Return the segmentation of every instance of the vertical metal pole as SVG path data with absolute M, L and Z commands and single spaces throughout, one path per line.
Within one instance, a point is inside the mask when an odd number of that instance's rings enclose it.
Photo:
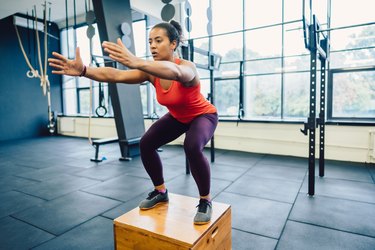
M 316 117 L 316 73 L 317 57 L 316 38 L 315 40 L 316 33 L 315 29 L 314 24 L 309 26 L 310 38 L 310 43 L 312 46 L 310 52 L 310 109 L 308 121 L 309 135 L 309 163 L 308 194 L 313 196 L 315 192 L 315 139 Z
M 322 177 L 324 176 L 324 163 L 325 155 L 324 157 L 325 139 L 325 96 L 326 90 L 325 92 L 326 86 L 325 82 L 326 76 L 326 59 L 321 59 L 321 75 L 320 96 L 320 103 L 319 124 L 319 139 L 320 137 L 319 144 L 319 176 Z
M 210 100 L 213 105 L 214 105 L 215 101 L 215 91 L 214 76 L 214 72 L 215 58 L 209 51 L 210 61 L 210 69 L 209 67 L 210 75 L 210 82 L 211 96 Z M 215 151 L 214 136 L 212 136 L 210 145 L 211 161 L 212 163 L 215 162 Z

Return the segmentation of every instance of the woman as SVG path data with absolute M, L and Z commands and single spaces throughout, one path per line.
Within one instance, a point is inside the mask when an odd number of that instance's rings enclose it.
M 186 133 L 184 148 L 191 170 L 192 175 L 197 184 L 200 196 L 198 209 L 194 219 L 194 224 L 204 224 L 210 222 L 212 211 L 212 206 L 210 194 L 210 166 L 203 152 L 204 147 L 212 137 L 218 122 L 217 109 L 206 100 L 200 92 L 200 80 L 195 66 L 192 62 L 175 57 L 175 51 L 178 47 L 181 39 L 182 30 L 179 23 L 172 21 L 168 23 L 161 23 L 154 26 L 149 35 L 149 45 L 154 61 L 147 61 L 136 57 L 124 46 L 121 40 L 117 38 L 117 43 L 103 42 L 104 51 L 108 53 L 110 58 L 130 68 L 129 70 L 121 70 L 109 67 L 92 68 L 84 66 L 77 47 L 75 60 L 71 60 L 53 51 L 54 58 L 49 58 L 50 66 L 56 68 L 51 73 L 75 76 L 83 76 L 101 82 L 134 84 L 148 81 L 152 83 L 156 90 L 157 99 L 160 104 L 166 106 L 169 112 L 153 124 L 144 135 L 140 142 L 140 149 L 142 162 L 154 185 L 154 190 L 148 194 L 147 198 L 140 203 L 139 207 L 143 210 L 150 209 L 163 202 L 168 202 L 168 192 L 164 183 L 162 163 L 157 152 L 158 148 L 174 140 L 184 133 Z

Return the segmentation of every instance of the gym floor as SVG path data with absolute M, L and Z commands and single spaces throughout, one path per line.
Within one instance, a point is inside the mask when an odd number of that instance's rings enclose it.
M 86 139 L 56 136 L 50 137 L 2 142 L 0 148 L 0 245 L 2 249 L 114 249 L 113 219 L 136 207 L 153 187 L 138 157 L 129 162 L 118 162 L 119 148 L 116 143 L 101 146 L 100 154 L 108 159 L 100 163 L 94 163 L 88 160 L 94 156 L 94 150 Z M 214 200 L 232 205 L 232 244 L 234 250 L 257 249 L 330 249 L 375 249 L 375 165 L 332 161 L 326 161 L 326 177 L 316 179 L 315 197 L 307 196 L 307 159 L 301 158 L 258 154 L 230 151 L 216 150 L 216 161 L 212 166 L 212 192 Z M 165 165 L 164 170 L 166 182 L 169 192 L 196 197 L 197 189 L 194 181 L 191 176 L 185 174 L 185 158 L 181 146 L 165 146 L 160 154 Z

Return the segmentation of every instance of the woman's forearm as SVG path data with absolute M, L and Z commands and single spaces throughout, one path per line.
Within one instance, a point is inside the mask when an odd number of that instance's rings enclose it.
M 109 83 L 113 82 L 117 82 L 116 76 L 118 75 L 118 70 L 114 68 L 108 67 L 98 67 L 100 68 L 91 67 L 87 66 L 86 72 L 84 76 L 90 79 L 100 82 L 109 82 Z

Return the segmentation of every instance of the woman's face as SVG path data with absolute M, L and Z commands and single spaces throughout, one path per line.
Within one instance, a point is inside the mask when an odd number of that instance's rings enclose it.
M 173 61 L 173 57 L 174 51 L 176 47 L 176 42 L 175 40 L 171 42 L 170 41 L 167 35 L 167 33 L 165 29 L 161 28 L 154 28 L 150 31 L 149 38 L 149 43 L 150 51 L 152 55 L 154 60 L 166 60 Z

